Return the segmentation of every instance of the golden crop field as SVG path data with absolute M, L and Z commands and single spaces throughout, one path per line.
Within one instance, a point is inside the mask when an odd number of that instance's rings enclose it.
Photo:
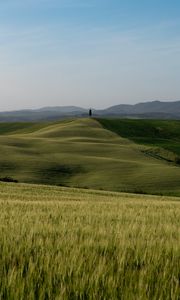
M 176 300 L 180 299 L 180 203 L 178 198 L 126 194 L 88 190 L 19 184 L 8 184 L 0 183 L 0 232 L 0 299 L 24 299 L 28 300 L 37 299 L 69 299 L 93 299 L 97 300 L 132 299 L 169 299 Z

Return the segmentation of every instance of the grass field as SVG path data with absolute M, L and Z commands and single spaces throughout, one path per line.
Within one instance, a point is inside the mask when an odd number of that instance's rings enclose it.
M 27 300 L 42 299 L 63 299 L 83 299 L 108 300 L 123 299 L 178 300 L 180 292 L 180 202 L 175 198 L 124 194 L 109 192 L 64 188 L 48 186 L 22 185 L 0 183 L 0 279 L 0 299 L 23 299 Z
M 88 188 L 137 193 L 145 193 L 171 195 L 180 196 L 180 167 L 174 163 L 168 162 L 168 159 L 158 159 L 159 152 L 155 153 L 147 146 L 138 144 L 131 140 L 132 136 L 136 137 L 134 130 L 134 125 L 129 126 L 133 133 L 126 136 L 125 132 L 126 127 L 123 125 L 124 134 L 121 132 L 111 132 L 112 128 L 105 128 L 97 121 L 93 119 L 76 119 L 50 123 L 0 123 L 0 165 L 1 179 L 8 176 L 20 181 L 18 182 L 58 185 L 64 185 L 74 187 Z M 172 136 L 172 143 L 179 129 L 173 127 L 174 121 L 172 121 L 171 131 L 175 133 Z M 168 152 L 164 156 L 174 159 L 174 152 Z M 154 137 L 152 129 L 148 136 L 145 132 L 150 142 Z M 136 125 L 137 130 L 141 123 L 139 119 Z M 165 130 L 170 137 L 167 125 Z
M 125 138 L 128 138 L 132 140 L 137 143 L 145 145 L 158 147 L 163 148 L 176 154 L 180 156 L 180 121 L 168 120 L 143 120 L 137 119 L 139 120 L 129 119 L 98 119 L 99 122 L 107 129 L 112 131 Z

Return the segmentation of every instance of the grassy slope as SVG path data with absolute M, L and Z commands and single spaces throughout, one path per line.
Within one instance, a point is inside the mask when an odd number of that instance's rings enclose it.
M 1 177 L 6 176 L 10 176 L 22 182 L 33 183 L 37 183 L 74 186 L 108 190 L 136 192 L 157 193 L 161 193 L 175 195 L 180 195 L 180 168 L 172 164 L 149 157 L 142 153 L 142 147 L 137 145 L 130 141 L 120 137 L 115 133 L 103 128 L 97 120 L 89 119 L 77 119 L 47 124 L 32 123 L 20 124 L 0 124 L 0 165 Z
M 167 198 L 161 197 L 124 194 L 86 190 L 70 189 L 47 186 L 4 184 L 0 183 L 0 190 L 0 273 L 1 277 L 0 284 L 0 299 L 24 299 L 28 300 L 39 299 L 58 299 L 62 300 L 73 299 L 111 300 L 120 299 L 168 299 L 178 300 L 180 292 L 179 280 L 180 260 L 180 236 L 179 232 L 180 224 L 180 203 L 174 198 Z
M 143 144 L 151 146 L 161 147 L 168 150 L 180 155 L 180 121 L 166 120 L 141 120 L 119 119 L 98 119 L 99 122 L 107 129 L 112 131 L 123 137 L 128 138 L 136 142 L 136 143 Z

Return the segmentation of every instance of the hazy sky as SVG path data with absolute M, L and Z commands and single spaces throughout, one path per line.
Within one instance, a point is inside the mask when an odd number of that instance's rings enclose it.
M 0 110 L 6 110 L 58 105 L 74 105 L 100 108 L 122 103 L 133 103 L 152 100 L 180 100 L 180 1 L 170 0 L 0 0 Z

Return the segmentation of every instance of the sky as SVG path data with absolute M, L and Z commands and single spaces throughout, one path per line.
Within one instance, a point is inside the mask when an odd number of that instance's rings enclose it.
M 180 0 L 174 0 L 59 0 L 0 0 L 0 111 L 42 107 L 47 106 L 75 105 L 85 107 L 103 108 L 122 103 L 131 104 L 153 100 L 170 101 L 180 100 Z

